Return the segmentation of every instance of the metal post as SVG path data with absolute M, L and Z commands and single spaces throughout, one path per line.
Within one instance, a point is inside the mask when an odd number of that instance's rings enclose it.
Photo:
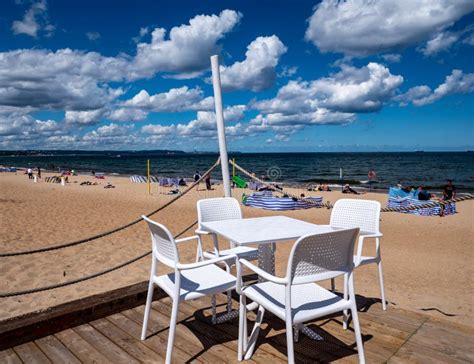
M 148 194 L 151 194 L 150 187 L 150 161 L 148 158 L 147 163 L 147 176 L 148 190 Z
M 343 169 L 341 167 L 340 170 L 340 175 L 341 187 L 341 191 L 343 191 L 344 187 L 343 173 Z
M 224 191 L 224 197 L 231 197 L 230 179 L 229 170 L 229 164 L 226 144 L 224 120 L 222 99 L 221 86 L 218 55 L 213 55 L 211 58 L 212 78 L 213 84 L 215 107 L 215 111 L 217 124 L 220 157 Z

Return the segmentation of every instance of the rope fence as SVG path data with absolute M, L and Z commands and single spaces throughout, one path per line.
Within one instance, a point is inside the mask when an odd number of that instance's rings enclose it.
M 20 291 L 8 292 L 0 292 L 0 298 L 4 298 L 35 293 L 50 290 L 67 286 L 83 282 L 106 274 L 122 268 L 142 259 L 147 256 L 151 254 L 151 250 L 120 264 L 115 266 L 83 277 L 68 281 L 37 288 Z M 192 224 L 188 226 L 183 230 L 174 236 L 174 238 L 178 238 L 189 230 L 198 223 L 196 219 Z
M 70 247 L 89 242 L 111 235 L 134 225 L 142 221 L 141 217 L 126 224 L 110 230 L 102 232 L 93 236 L 70 242 L 52 246 L 29 250 L 13 252 L 0 253 L 0 258 L 32 254 L 46 252 Z M 213 166 L 212 166 L 196 181 L 181 193 L 164 204 L 155 210 L 145 215 L 149 217 L 157 213 L 170 205 L 185 195 L 205 179 L 207 175 L 213 171 L 220 163 L 220 159 L 218 159 Z

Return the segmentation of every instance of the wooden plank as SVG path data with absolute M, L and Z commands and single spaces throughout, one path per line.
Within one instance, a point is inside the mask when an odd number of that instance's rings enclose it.
M 120 347 L 133 357 L 142 362 L 150 363 L 163 361 L 163 359 L 160 355 L 132 337 L 127 333 L 116 326 L 106 319 L 99 319 L 89 324 Z
M 215 330 L 213 326 L 204 324 L 206 333 L 204 336 L 201 331 L 197 330 L 195 326 L 195 319 L 186 311 L 185 307 L 189 305 L 187 302 L 179 305 L 178 321 L 179 323 L 177 330 L 179 333 L 185 337 L 186 342 L 190 341 L 201 348 L 199 352 L 209 352 L 215 357 L 219 358 L 218 362 L 236 362 L 237 358 L 237 354 L 236 350 L 232 350 L 229 346 L 224 344 L 224 340 L 233 340 L 234 338 L 223 337 L 222 334 Z M 167 305 L 157 302 L 153 304 L 158 310 L 153 309 L 150 316 L 155 320 L 160 320 L 167 322 L 169 322 L 170 309 L 169 311 Z M 142 306 L 133 309 L 141 316 L 143 315 L 144 307 Z M 158 324 L 158 327 L 163 326 Z
M 34 341 L 37 345 L 46 355 L 52 362 L 64 363 L 68 363 L 75 364 L 80 362 L 56 337 L 52 336 L 48 336 Z
M 401 345 L 404 341 L 400 339 L 393 338 L 389 336 L 369 331 L 365 326 L 361 325 L 361 331 L 365 355 L 367 362 L 385 362 Z M 356 350 L 356 343 L 354 333 L 352 326 L 347 330 L 343 330 L 341 322 L 334 320 L 328 320 L 324 323 L 320 323 L 319 326 L 320 327 L 338 339 L 346 343 L 346 345 L 351 346 Z
M 189 304 L 194 301 L 188 301 L 179 306 L 179 317 L 187 318 L 186 326 L 196 338 L 197 337 L 204 346 L 216 351 L 216 355 L 229 361 L 236 361 L 237 357 L 237 333 L 238 327 L 235 323 L 214 325 L 195 319 L 194 314 L 196 309 Z M 170 315 L 170 306 L 166 305 L 161 302 L 154 302 L 152 306 L 154 312 Z M 277 359 L 273 355 L 269 355 L 268 353 L 263 353 L 261 359 L 266 362 Z M 221 328 L 226 325 L 230 325 L 234 333 L 230 334 Z M 140 311 L 141 307 L 135 309 Z
M 332 337 L 323 331 L 322 332 L 316 326 L 315 329 L 324 337 L 326 341 L 320 342 L 312 340 L 303 335 L 300 335 L 300 341 L 294 345 L 295 356 L 298 360 L 303 362 L 312 361 L 332 361 L 345 356 L 357 354 L 357 352 L 347 347 L 344 343 L 339 341 L 336 337 Z M 266 311 L 258 343 L 257 343 L 259 350 L 264 350 L 286 361 L 287 347 L 285 323 L 280 319 Z M 199 306 L 206 307 L 206 302 L 201 300 L 189 301 L 197 309 Z M 218 302 L 226 302 L 225 295 L 219 295 Z M 253 321 L 249 321 L 249 331 L 253 326 Z M 226 325 L 218 325 L 224 329 L 229 328 L 228 324 Z M 253 320 L 256 316 L 252 313 L 249 317 Z M 236 329 L 230 323 L 231 331 L 229 333 Z
M 234 352 L 234 361 L 237 357 L 238 323 L 238 318 L 228 322 L 215 325 L 203 321 L 199 319 L 195 319 L 189 322 L 189 327 L 191 327 L 202 335 L 211 337 L 209 338 L 214 340 L 218 337 L 222 344 L 229 348 Z M 257 347 L 252 357 L 256 362 L 287 362 L 286 349 L 286 344 L 284 348 L 280 347 L 276 348 L 272 345 L 268 345 L 267 341 L 257 341 Z M 201 310 L 209 309 L 210 298 L 203 299 L 188 301 L 187 305 L 183 305 L 183 309 L 189 314 L 195 315 L 196 312 L 200 311 L 204 314 L 209 314 L 210 318 L 210 313 Z M 225 295 L 217 295 L 218 303 L 226 302 Z M 214 338 L 208 334 L 210 334 L 210 328 L 213 328 L 217 334 Z M 296 358 L 299 362 L 302 359 L 297 352 L 295 354 Z M 219 307 L 221 312 L 223 307 Z M 308 359 L 308 357 L 303 359 Z
M 472 361 L 465 361 L 450 355 L 424 346 L 420 346 L 410 342 L 405 343 L 399 351 L 387 362 L 393 364 L 404 363 L 408 363 L 445 364 L 449 364 L 472 363 Z
M 90 344 L 81 337 L 75 332 L 71 329 L 68 329 L 61 332 L 55 334 L 55 337 L 73 353 L 81 362 L 86 363 L 110 363 L 106 356 L 103 355 Z
M 220 361 L 222 358 L 214 354 L 212 347 L 207 349 L 193 333 L 183 325 L 178 322 L 178 327 L 176 331 L 176 345 L 179 345 L 180 349 L 186 352 L 190 355 L 205 362 L 212 363 Z M 159 336 L 168 342 L 168 332 L 164 332 L 164 328 L 168 327 L 169 321 L 170 318 L 157 311 L 152 311 L 152 314 L 149 319 L 148 326 L 148 333 Z M 135 321 L 141 327 L 143 319 L 143 314 L 144 306 L 139 306 L 142 308 L 141 312 L 137 311 L 140 308 L 135 308 L 130 310 L 124 311 L 123 314 L 130 319 Z
M 473 336 L 459 330 L 453 331 L 453 330 L 438 323 L 428 321 L 410 338 L 409 342 L 418 346 L 428 348 L 446 354 L 454 359 L 458 359 L 468 362 L 474 362 L 474 341 Z
M 33 342 L 29 342 L 15 347 L 13 349 L 23 362 L 30 364 L 35 364 L 52 363 L 37 346 Z
M 164 336 L 157 335 L 153 335 L 142 341 L 140 340 L 141 332 L 141 326 L 132 320 L 122 314 L 117 314 L 107 317 L 107 319 L 120 328 L 128 333 L 138 341 L 152 350 L 156 352 L 164 359 L 166 358 L 168 335 L 169 330 L 166 330 Z M 180 362 L 184 362 L 189 361 L 193 354 L 190 355 L 187 349 L 192 348 L 192 344 L 185 341 L 179 340 L 179 338 L 175 336 L 173 352 L 173 360 Z M 201 363 L 202 361 L 197 358 L 193 358 L 195 362 Z
M 89 344 L 97 351 L 111 362 L 116 363 L 138 363 L 138 361 L 124 350 L 98 331 L 93 327 L 88 324 L 86 324 L 73 328 L 73 330 L 75 333 Z
M 0 350 L 12 347 L 16 345 L 50 335 L 63 330 L 69 328 L 118 312 L 138 306 L 145 303 L 148 285 L 148 281 L 144 281 L 139 283 L 72 301 L 42 310 L 0 321 Z M 164 296 L 164 292 L 160 289 L 155 289 L 155 298 Z
M 367 312 L 359 312 L 360 319 L 361 321 L 361 325 L 368 321 L 375 322 L 384 326 L 393 328 L 400 331 L 405 333 L 410 334 L 417 330 L 420 325 L 426 320 L 426 316 L 421 319 L 417 318 L 413 319 L 404 319 L 398 312 L 396 315 L 391 311 L 396 311 L 393 309 L 388 309 L 387 311 L 379 310 L 371 310 Z
M 16 353 L 11 349 L 5 349 L 7 350 L 0 351 L 0 363 L 13 364 L 21 364 L 22 362 Z

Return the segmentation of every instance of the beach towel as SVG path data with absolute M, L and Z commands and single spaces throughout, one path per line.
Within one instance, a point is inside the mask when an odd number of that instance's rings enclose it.
M 414 206 L 418 206 L 430 203 L 430 201 L 421 201 L 415 198 L 411 197 L 396 198 L 389 196 L 387 207 L 392 208 L 404 208 Z M 437 205 L 433 207 L 423 208 L 414 210 L 404 211 L 399 212 L 405 213 L 412 214 L 420 216 L 439 216 L 441 212 L 441 206 Z M 456 204 L 454 203 L 445 204 L 444 215 L 451 215 L 456 213 Z
M 277 197 L 273 196 L 271 191 L 264 191 L 262 192 L 256 192 L 249 196 L 245 196 L 243 199 L 243 204 L 247 206 L 264 209 L 276 211 L 294 210 L 301 209 L 306 209 L 316 207 L 321 207 L 323 199 L 322 197 L 311 197 L 305 198 L 306 201 L 302 200 L 295 200 L 289 197 Z M 312 202 L 307 201 L 311 199 Z

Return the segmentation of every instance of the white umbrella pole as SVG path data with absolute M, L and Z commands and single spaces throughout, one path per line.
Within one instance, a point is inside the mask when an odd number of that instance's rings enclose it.
M 222 176 L 223 180 L 224 192 L 224 197 L 231 197 L 230 179 L 229 168 L 229 164 L 226 143 L 223 109 L 220 76 L 218 55 L 213 55 L 211 58 L 212 78 L 213 84 L 215 107 L 217 126 L 219 147 L 221 163 Z

